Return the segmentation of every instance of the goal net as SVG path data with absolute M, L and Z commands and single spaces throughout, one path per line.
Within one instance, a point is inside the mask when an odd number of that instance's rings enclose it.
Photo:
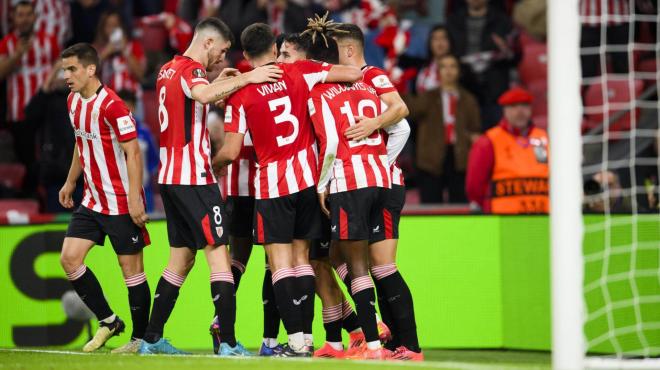
M 660 18 L 656 1 L 634 0 L 571 0 L 564 2 L 549 2 L 550 124 L 551 145 L 554 153 L 551 163 L 553 259 L 553 361 L 555 369 L 606 368 L 637 368 L 660 369 L 660 210 L 658 206 L 658 185 L 660 163 L 658 153 L 660 62 Z

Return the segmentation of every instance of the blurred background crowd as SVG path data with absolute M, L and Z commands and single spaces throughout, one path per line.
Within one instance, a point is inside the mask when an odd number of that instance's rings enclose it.
M 194 25 L 202 17 L 217 16 L 228 24 L 236 36 L 252 22 L 268 22 L 278 34 L 303 31 L 308 17 L 328 11 L 335 21 L 355 23 L 366 33 L 366 61 L 385 70 L 409 106 L 412 134 L 399 161 L 406 175 L 407 206 L 432 204 L 437 209 L 477 209 L 478 201 L 465 192 L 470 151 L 483 133 L 501 122 L 503 110 L 497 99 L 511 87 L 523 87 L 533 98 L 523 116 L 533 127 L 547 128 L 547 87 L 546 0 L 123 0 L 0 0 L 0 101 L 0 141 L 0 198 L 30 212 L 63 213 L 56 196 L 64 181 L 71 161 L 74 139 L 66 106 L 68 89 L 52 70 L 61 49 L 76 42 L 90 42 L 98 49 L 102 62 L 101 79 L 132 106 L 145 159 L 145 187 L 149 211 L 157 212 L 162 208 L 153 179 L 158 167 L 158 141 L 157 96 L 154 89 L 158 68 L 175 54 L 183 52 L 191 38 Z M 625 102 L 638 98 L 657 102 L 657 57 L 653 47 L 627 52 L 625 46 L 633 43 L 656 44 L 656 22 L 630 23 L 616 20 L 616 14 L 657 14 L 657 1 L 637 0 L 632 10 L 628 0 L 609 0 L 607 24 L 603 27 L 599 1 L 581 0 L 583 61 L 583 99 L 585 106 L 601 107 L 604 100 Z M 644 110 L 613 106 L 611 111 L 585 109 L 582 132 L 614 131 L 608 140 L 626 142 L 623 132 L 644 122 Z M 640 208 L 657 211 L 657 165 L 635 167 L 637 186 L 648 186 L 651 191 L 640 195 Z M 585 177 L 586 195 L 632 186 L 619 180 L 631 175 L 607 170 Z M 596 54 L 588 54 L 589 47 L 600 45 L 604 30 L 608 45 L 620 45 L 603 64 Z M 241 45 L 236 41 L 226 63 L 241 70 L 249 69 L 241 54 Z M 607 208 L 619 212 L 630 212 L 625 192 L 620 192 Z M 657 139 L 637 149 L 640 155 L 657 157 Z M 585 204 L 593 212 L 603 211 L 603 204 Z M 632 71 L 641 78 L 630 79 Z

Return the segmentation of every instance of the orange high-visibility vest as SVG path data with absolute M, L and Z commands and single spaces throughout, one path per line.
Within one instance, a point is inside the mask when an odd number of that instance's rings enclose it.
M 527 137 L 515 136 L 502 127 L 496 126 L 485 133 L 492 143 L 494 150 L 494 166 L 491 181 L 491 213 L 496 214 L 515 214 L 548 213 L 549 209 L 549 198 L 548 141 L 547 134 L 543 129 L 533 128 Z

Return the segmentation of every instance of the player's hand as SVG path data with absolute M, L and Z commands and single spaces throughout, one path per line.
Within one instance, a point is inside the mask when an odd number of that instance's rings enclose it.
M 237 76 L 241 74 L 239 70 L 234 68 L 224 68 L 216 79 L 216 80 L 221 79 L 225 79 L 225 78 Z
M 75 190 L 76 184 L 74 183 L 65 182 L 65 183 L 59 192 L 59 202 L 63 207 L 68 209 L 73 208 L 74 204 L 72 197 L 72 195 Z
M 140 199 L 129 199 L 129 212 L 132 222 L 142 229 L 149 220 L 149 218 L 146 213 L 144 205 Z
M 364 139 L 370 136 L 373 132 L 379 128 L 379 125 L 375 118 L 370 118 L 362 116 L 358 116 L 356 119 L 356 124 L 346 129 L 344 133 L 345 137 L 351 140 L 359 141 Z
M 328 208 L 327 201 L 328 196 L 329 192 L 327 188 L 325 188 L 327 189 L 323 192 L 318 193 L 318 197 L 321 209 L 324 214 L 329 218 L 330 218 L 330 212 Z
M 255 84 L 258 83 L 271 82 L 275 82 L 281 78 L 283 74 L 282 69 L 275 65 L 267 65 L 256 68 L 245 74 L 247 77 L 247 82 Z

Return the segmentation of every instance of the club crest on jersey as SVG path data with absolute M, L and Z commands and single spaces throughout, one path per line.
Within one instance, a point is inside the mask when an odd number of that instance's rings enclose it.
M 223 238 L 222 237 L 224 233 L 224 230 L 222 226 L 219 226 L 215 228 L 216 230 L 216 232 L 219 238 Z
M 372 81 L 374 85 L 375 86 L 379 88 L 392 88 L 393 86 L 391 82 L 387 76 L 384 75 L 380 75 L 373 78 Z
M 199 68 L 195 68 L 192 73 L 194 77 L 199 78 L 206 78 L 206 73 L 203 69 Z

